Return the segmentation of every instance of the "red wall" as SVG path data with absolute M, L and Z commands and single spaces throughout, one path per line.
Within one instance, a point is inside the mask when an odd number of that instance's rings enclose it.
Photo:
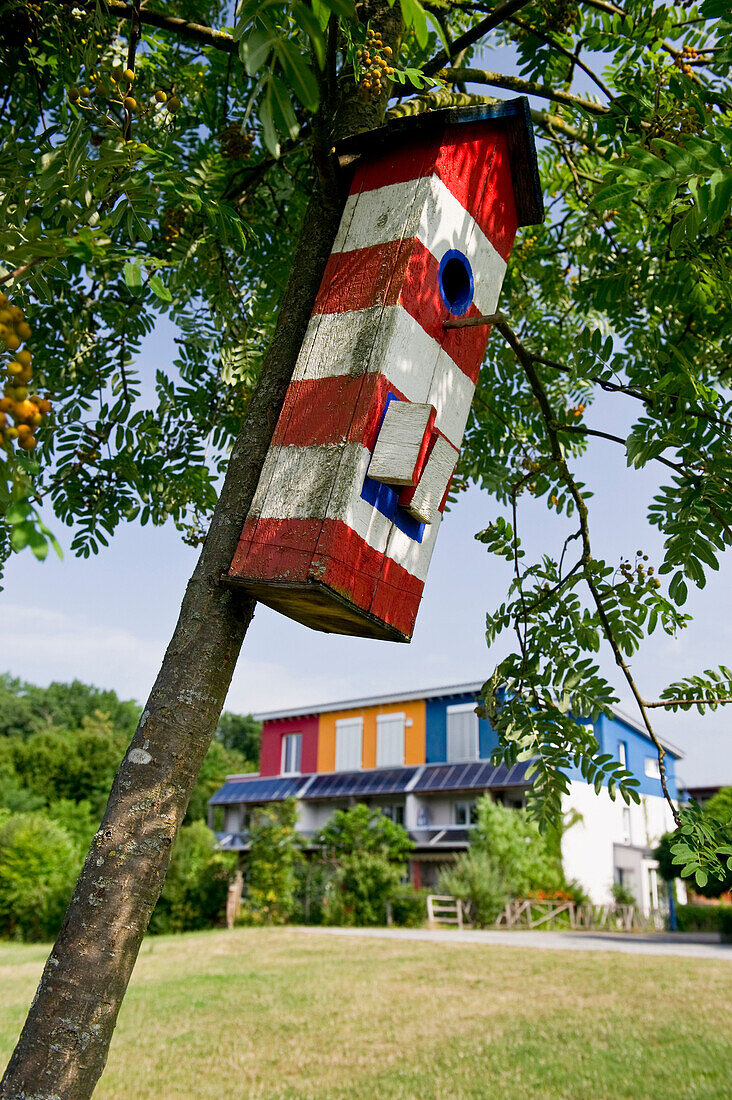
M 318 715 L 297 718 L 287 718 L 263 722 L 260 764 L 260 775 L 265 776 L 279 775 L 281 770 L 282 750 L 282 738 L 285 733 L 302 733 L 301 754 L 301 773 L 309 773 L 317 770 Z

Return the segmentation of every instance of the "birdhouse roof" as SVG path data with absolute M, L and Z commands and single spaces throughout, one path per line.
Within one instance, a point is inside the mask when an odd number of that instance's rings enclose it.
M 504 128 L 508 142 L 511 161 L 511 176 L 519 226 L 539 224 L 545 216 L 528 98 L 522 96 L 511 100 L 487 102 L 483 104 L 460 107 L 441 108 L 419 114 L 392 118 L 385 126 L 349 137 L 337 143 L 336 149 L 340 157 L 355 160 L 381 153 L 415 137 L 432 137 L 438 132 L 457 125 L 482 121 L 492 121 Z

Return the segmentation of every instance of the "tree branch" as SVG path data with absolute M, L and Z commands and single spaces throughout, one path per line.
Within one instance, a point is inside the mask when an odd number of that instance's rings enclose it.
M 539 97 L 560 103 L 581 108 L 595 114 L 602 115 L 607 114 L 609 110 L 606 106 L 570 93 L 561 91 L 536 82 L 485 70 L 472 68 L 458 69 L 446 68 L 442 74 L 447 81 L 455 83 L 463 83 L 484 84 Z
M 702 705 L 715 706 L 732 704 L 732 697 L 705 697 L 701 698 L 687 698 L 656 701 L 644 701 L 645 708 L 667 708 L 681 706 L 698 706 Z
M 515 17 L 508 20 L 528 33 L 533 35 L 568 58 L 588 75 L 608 99 L 612 101 L 614 97 L 607 87 L 593 71 L 576 55 L 572 53 L 558 42 L 538 29 Z
M 520 9 L 527 6 L 532 0 L 507 0 L 503 4 L 499 4 L 492 13 L 471 28 L 452 42 L 449 52 L 442 50 L 423 66 L 424 75 L 432 76 L 446 65 L 462 51 L 474 44 L 482 37 Z
M 191 22 L 180 17 L 166 15 L 141 7 L 139 14 L 141 24 L 151 26 L 174 33 L 179 36 L 233 54 L 237 54 L 237 44 L 228 32 L 214 29 L 208 26 Z M 125 3 L 120 0 L 106 0 L 105 7 L 109 15 L 122 19 L 132 19 L 135 11 L 134 5 Z M 80 7 L 90 10 L 96 10 L 96 3 L 78 3 L 74 0 L 62 0 L 70 7 Z

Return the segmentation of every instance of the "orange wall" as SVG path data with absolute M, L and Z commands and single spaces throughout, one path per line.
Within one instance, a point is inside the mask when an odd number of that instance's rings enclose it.
M 410 765 L 425 763 L 425 721 L 426 709 L 424 700 L 406 702 L 320 714 L 319 720 L 317 772 L 329 772 L 335 769 L 335 742 L 336 720 L 363 716 L 363 768 L 376 768 L 377 715 L 405 713 L 407 721 L 405 732 L 405 764 Z

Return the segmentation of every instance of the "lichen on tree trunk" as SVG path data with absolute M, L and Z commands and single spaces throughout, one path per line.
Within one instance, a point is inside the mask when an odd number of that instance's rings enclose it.
M 2 1100 L 83 1100 L 90 1097 L 103 1070 L 116 1020 L 148 922 L 163 886 L 171 850 L 220 715 L 246 631 L 254 612 L 254 601 L 223 584 L 254 492 L 338 227 L 344 198 L 329 150 L 335 137 L 371 127 L 383 118 L 387 95 L 377 102 L 361 98 L 352 79 L 341 79 L 325 97 L 314 126 L 316 177 L 273 339 L 245 420 L 234 447 L 222 491 L 197 565 L 187 587 L 177 625 L 135 734 L 114 781 L 104 817 L 87 856 L 62 927 L 47 962 L 33 1004 L 0 1086 Z M 396 49 L 401 29 L 399 15 L 382 0 L 371 1 L 361 13 Z

